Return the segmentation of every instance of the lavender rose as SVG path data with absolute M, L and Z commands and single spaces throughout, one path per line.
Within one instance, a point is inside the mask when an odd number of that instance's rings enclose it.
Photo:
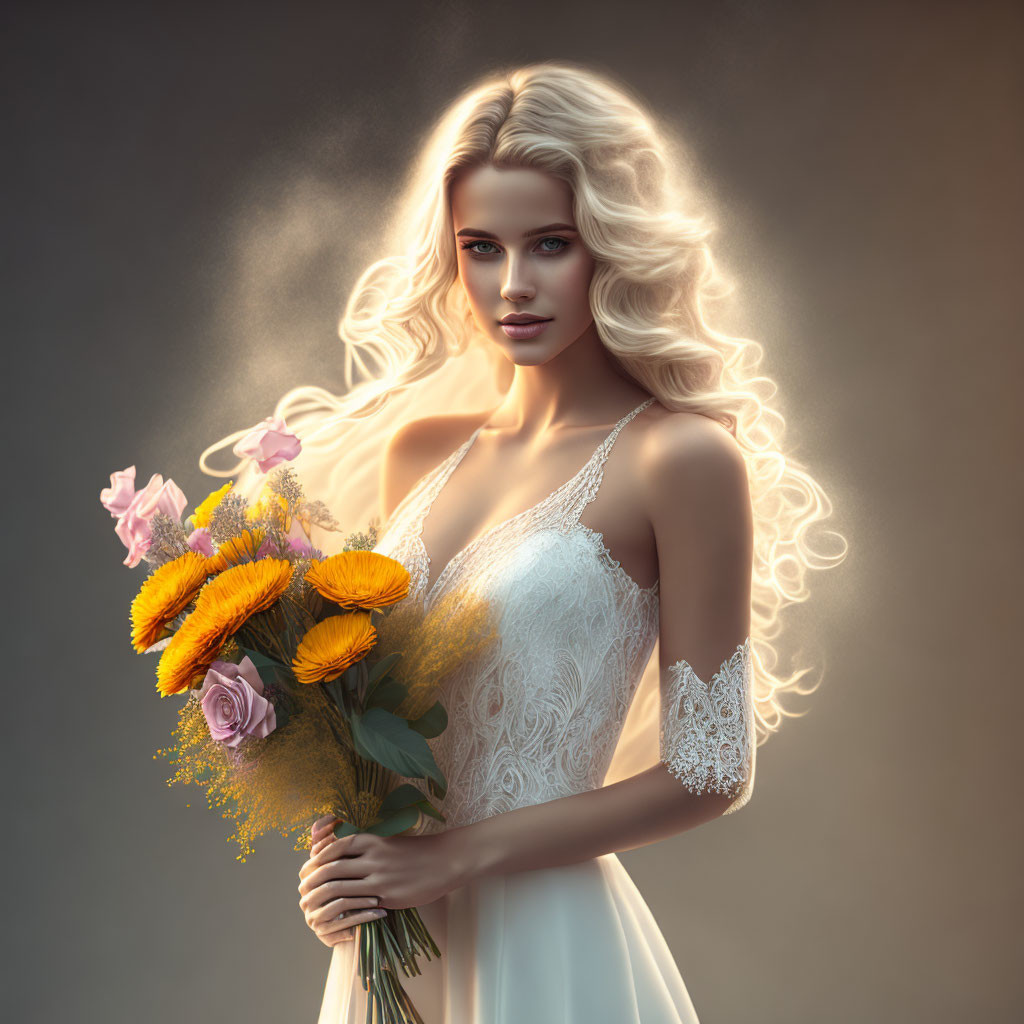
M 213 739 L 233 748 L 238 746 L 247 737 L 265 737 L 277 727 L 274 705 L 264 697 L 264 685 L 252 661 L 246 655 L 239 664 L 214 660 L 197 694 Z

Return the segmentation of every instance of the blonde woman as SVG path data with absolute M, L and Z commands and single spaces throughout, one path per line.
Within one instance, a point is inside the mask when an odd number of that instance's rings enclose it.
M 462 586 L 476 587 L 500 610 L 500 643 L 486 658 L 468 663 L 444 683 L 449 728 L 431 744 L 448 782 L 444 824 L 427 818 L 414 835 L 332 837 L 329 818 L 315 823 L 310 857 L 300 871 L 300 904 L 309 926 L 333 951 L 320 1024 L 363 1021 L 366 999 L 357 975 L 356 926 L 387 909 L 418 906 L 444 956 L 404 983 L 427 1024 L 674 1024 L 698 1021 L 685 985 L 653 916 L 615 854 L 671 837 L 742 808 L 752 796 L 757 746 L 786 715 L 778 698 L 797 683 L 772 674 L 780 608 L 804 597 L 804 578 L 815 564 L 806 530 L 830 511 L 819 485 L 780 451 L 781 417 L 768 405 L 775 385 L 754 372 L 761 348 L 712 328 L 706 308 L 721 284 L 705 241 L 709 231 L 680 175 L 681 153 L 625 88 L 579 65 L 543 62 L 486 79 L 450 106 L 427 140 L 392 220 L 394 255 L 371 266 L 359 280 L 342 322 L 349 388 L 341 397 L 312 387 L 287 395 L 276 408 L 322 457 L 324 500 L 351 496 L 379 473 L 382 531 L 377 548 L 410 569 L 413 600 L 431 603 Z

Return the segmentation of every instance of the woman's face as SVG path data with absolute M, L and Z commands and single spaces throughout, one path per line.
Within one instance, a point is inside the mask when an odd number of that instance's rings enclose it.
M 571 188 L 566 183 L 543 172 L 524 168 L 506 169 L 485 166 L 465 172 L 453 182 L 450 195 L 460 278 L 478 327 L 503 350 L 511 362 L 520 365 L 538 365 L 549 361 L 593 327 L 588 293 L 595 262 L 575 231 Z M 531 323 L 511 324 L 509 320 L 535 320 Z

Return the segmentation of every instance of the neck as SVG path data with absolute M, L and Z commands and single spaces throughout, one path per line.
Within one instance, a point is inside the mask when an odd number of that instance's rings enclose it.
M 594 323 L 586 332 L 557 356 L 540 365 L 516 365 L 512 383 L 503 401 L 487 418 L 485 429 L 497 429 L 505 433 L 519 435 L 538 435 L 553 429 L 594 426 L 616 421 L 647 398 L 647 393 L 629 377 L 599 339 Z

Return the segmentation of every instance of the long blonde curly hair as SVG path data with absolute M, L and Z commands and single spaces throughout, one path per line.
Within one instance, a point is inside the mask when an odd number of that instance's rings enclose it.
M 423 413 L 494 407 L 510 384 L 512 367 L 478 331 L 459 279 L 449 197 L 449 185 L 460 171 L 483 165 L 536 168 L 570 184 L 577 229 L 596 262 L 589 297 L 599 337 L 627 375 L 668 409 L 702 414 L 723 423 L 742 448 L 748 468 L 754 524 L 751 637 L 758 744 L 764 741 L 790 713 L 779 700 L 785 692 L 811 693 L 798 685 L 807 668 L 786 677 L 776 673 L 782 609 L 808 599 L 807 570 L 838 564 L 847 554 L 843 536 L 839 554 L 816 554 L 809 541 L 818 523 L 831 515 L 831 502 L 813 477 L 781 448 L 785 419 L 770 405 L 777 385 L 758 371 L 764 348 L 753 340 L 731 336 L 708 323 L 708 306 L 732 290 L 715 265 L 707 240 L 713 229 L 685 175 L 686 152 L 666 127 L 658 126 L 626 86 L 571 62 L 541 62 L 486 77 L 450 105 L 430 132 L 390 213 L 388 257 L 372 263 L 358 278 L 338 327 L 344 350 L 345 391 L 338 395 L 319 387 L 296 387 L 280 398 L 275 411 L 304 442 L 297 468 L 307 484 L 315 477 L 321 497 L 334 509 L 346 508 L 355 523 L 375 513 L 381 446 L 399 425 Z M 206 457 L 245 434 L 243 429 L 209 447 L 199 466 L 213 476 L 238 475 L 241 489 L 258 484 L 251 464 L 212 470 Z M 631 714 L 653 721 L 656 690 L 649 685 Z

